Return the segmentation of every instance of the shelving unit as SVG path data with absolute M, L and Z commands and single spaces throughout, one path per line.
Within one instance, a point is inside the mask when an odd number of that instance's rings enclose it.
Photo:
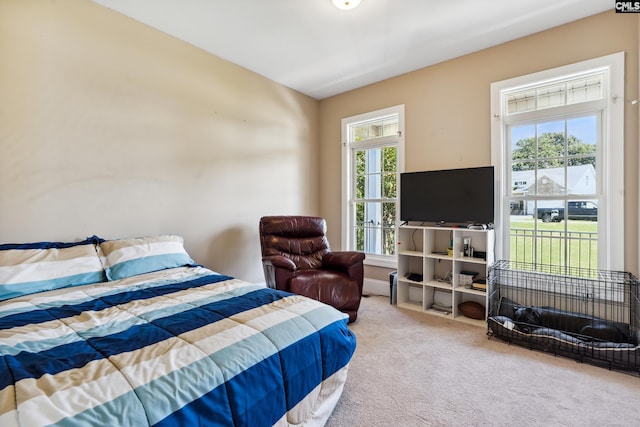
M 471 276 L 462 273 L 477 273 L 474 279 L 476 283 L 482 279 L 486 279 L 489 267 L 494 261 L 494 231 L 463 228 L 414 225 L 409 224 L 398 227 L 398 271 L 397 302 L 398 306 L 481 326 L 486 326 L 486 321 L 488 302 L 486 291 L 473 289 L 468 281 Z M 466 301 L 476 301 L 485 307 L 484 320 L 471 319 L 465 316 L 458 310 L 458 305 Z M 470 239 L 470 246 L 475 254 L 482 251 L 487 255 L 483 258 L 465 255 L 464 246 L 465 239 Z M 423 276 L 413 279 L 407 278 L 411 273 Z

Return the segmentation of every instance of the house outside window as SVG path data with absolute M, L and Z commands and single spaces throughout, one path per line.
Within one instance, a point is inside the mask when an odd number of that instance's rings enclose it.
M 399 174 L 403 171 L 404 141 L 404 106 L 402 105 L 342 119 L 342 188 L 342 207 L 343 217 L 342 240 L 346 249 L 367 253 L 366 264 L 395 268 L 396 231 L 399 190 L 398 192 Z
M 577 269 L 603 269 L 624 270 L 623 131 L 624 55 L 620 53 L 492 84 L 492 159 L 497 175 L 496 208 L 497 258 Z

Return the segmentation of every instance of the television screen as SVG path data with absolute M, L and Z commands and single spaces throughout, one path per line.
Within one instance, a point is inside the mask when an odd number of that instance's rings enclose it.
M 418 172 L 402 173 L 400 181 L 400 221 L 433 222 L 441 224 L 447 223 L 458 224 L 462 223 L 489 224 L 494 223 L 494 166 L 482 167 Z

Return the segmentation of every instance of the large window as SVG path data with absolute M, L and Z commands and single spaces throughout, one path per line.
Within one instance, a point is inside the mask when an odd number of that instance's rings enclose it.
M 403 167 L 403 140 L 404 106 L 397 106 L 348 118 L 342 119 L 342 135 L 343 153 L 342 158 L 343 180 L 343 241 L 348 249 L 367 253 L 366 263 L 389 267 L 395 265 L 395 256 L 399 174 Z
M 496 229 L 498 234 L 497 254 L 500 258 L 569 268 L 608 269 L 620 270 L 624 269 L 623 196 L 623 82 L 624 54 L 616 54 L 492 84 L 492 106 L 494 121 L 492 128 L 492 158 L 498 176 Z

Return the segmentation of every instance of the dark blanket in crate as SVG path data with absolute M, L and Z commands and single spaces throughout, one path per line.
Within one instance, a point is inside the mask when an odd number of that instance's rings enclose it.
M 640 347 L 635 343 L 628 324 L 610 321 L 581 313 L 556 309 L 551 307 L 524 306 L 503 297 L 499 304 L 498 315 L 490 316 L 488 320 L 489 335 L 496 336 L 510 342 L 516 342 L 535 348 L 571 356 L 599 361 L 625 369 L 637 369 L 637 364 L 640 360 Z
M 610 321 L 586 314 L 562 310 L 551 307 L 523 306 L 506 298 L 501 298 L 498 314 L 511 319 L 522 332 L 531 333 L 542 328 L 558 330 L 582 340 L 603 342 L 626 343 L 631 342 L 629 325 L 618 322 Z

